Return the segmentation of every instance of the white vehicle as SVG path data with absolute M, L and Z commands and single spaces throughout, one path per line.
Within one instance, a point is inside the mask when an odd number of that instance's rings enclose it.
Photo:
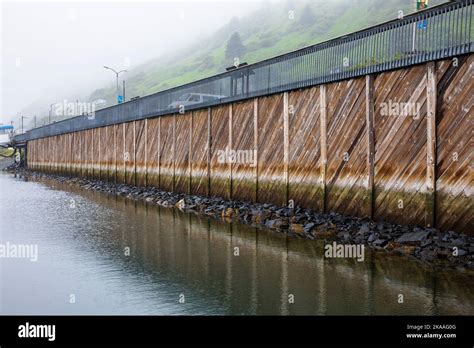
M 216 95 L 197 93 L 187 93 L 177 98 L 179 99 L 175 101 L 168 105 L 168 108 L 172 109 L 174 108 L 178 108 L 181 106 L 186 106 L 198 104 L 208 102 L 214 101 L 219 99 L 226 98 L 226 96 L 220 95 Z
M 93 101 L 92 104 L 96 106 L 96 107 L 100 107 L 106 105 L 107 103 L 107 101 L 103 99 L 97 99 Z

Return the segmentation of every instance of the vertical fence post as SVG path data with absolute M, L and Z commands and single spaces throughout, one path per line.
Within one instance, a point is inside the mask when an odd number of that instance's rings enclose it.
M 426 204 L 425 225 L 428 227 L 435 227 L 435 202 L 436 180 L 436 175 L 435 171 L 436 165 L 436 105 L 437 99 L 436 72 L 436 62 L 429 62 L 427 65 L 427 142 L 427 160 L 426 183 Z
M 74 153 L 75 155 L 74 146 L 74 138 L 75 134 L 73 131 L 69 136 L 69 145 L 70 143 L 69 152 L 69 157 L 70 161 L 69 165 L 68 170 L 69 175 L 72 177 L 74 176 Z
M 367 214 L 372 220 L 374 216 L 374 180 L 375 164 L 374 121 L 374 113 L 375 109 L 374 102 L 374 80 L 372 75 L 366 75 L 366 110 L 367 154 L 367 196 L 368 212 Z
M 137 186 L 137 179 L 136 160 L 136 147 L 137 149 L 136 143 L 137 139 L 136 132 L 136 122 L 134 119 L 133 124 L 133 186 Z
M 43 158 L 44 164 L 44 170 L 45 172 L 49 172 L 49 161 L 48 157 L 49 149 L 49 138 L 45 138 L 44 141 L 44 160 Z
M 54 137 L 50 137 L 51 151 L 51 157 L 52 161 L 51 162 L 51 173 L 56 173 L 57 161 L 58 154 L 57 151 L 57 136 L 52 136 Z
M 321 193 L 323 211 L 326 212 L 326 183 L 327 161 L 327 106 L 326 89 L 326 85 L 321 85 L 320 90 L 320 112 L 321 142 L 321 148 L 320 171 L 320 183 L 322 190 L 322 195 Z
M 90 129 L 89 132 L 90 132 L 91 146 L 91 150 L 90 152 L 91 156 L 89 166 L 89 178 L 92 179 L 93 179 L 95 174 L 94 167 L 94 160 L 95 162 L 94 155 L 94 148 L 95 136 L 94 138 L 95 133 L 95 129 Z
M 190 121 L 190 131 L 188 147 L 188 170 L 189 174 L 188 187 L 188 194 L 192 194 L 192 178 L 193 170 L 192 172 L 193 164 L 193 147 L 192 147 L 194 131 L 194 112 L 191 112 Z
M 44 172 L 45 170 L 45 165 L 44 161 L 45 157 L 45 144 L 44 142 L 45 138 L 41 138 L 43 139 L 40 139 L 41 150 L 40 163 L 40 170 Z
M 175 192 L 175 187 L 176 177 L 175 179 L 176 173 L 176 124 L 176 114 L 173 114 L 172 134 L 172 156 L 173 162 L 172 160 L 173 165 L 172 170 L 172 192 Z
M 96 179 L 102 180 L 102 169 L 100 164 L 101 152 L 102 149 L 100 145 L 101 145 L 100 136 L 100 128 L 95 128 L 98 140 L 97 138 L 97 148 L 99 149 L 97 152 L 97 157 L 96 161 L 97 165 L 96 166 L 98 173 L 97 175 L 96 173 Z
M 208 109 L 207 126 L 207 196 L 211 196 L 210 184 L 211 186 L 211 162 L 212 148 L 211 150 L 212 142 L 212 135 L 211 131 L 212 119 L 212 114 L 210 106 Z
M 68 176 L 68 166 L 70 162 L 69 157 L 69 149 L 70 151 L 69 142 L 69 134 L 67 133 L 62 135 L 63 139 L 63 146 L 64 146 L 62 162 L 62 175 Z M 26 151 L 25 153 L 25 165 L 26 163 Z M 25 150 L 25 152 L 27 148 L 26 146 Z
M 52 171 L 52 160 L 53 156 L 52 147 L 52 142 L 51 137 L 48 137 L 47 140 L 47 151 L 46 155 L 48 156 L 47 165 L 48 163 L 47 170 L 48 168 L 48 173 L 51 173 Z
M 284 185 L 285 195 L 284 193 L 285 201 L 285 206 L 289 205 L 288 204 L 289 198 L 288 194 L 289 188 L 289 93 L 285 91 L 283 101 L 284 104 L 283 109 L 283 134 L 284 140 L 283 138 L 284 154 Z
M 60 144 L 61 146 L 60 139 L 60 135 L 59 137 L 58 135 L 53 137 L 53 147 L 54 151 L 53 164 L 53 173 L 58 174 L 60 174 L 59 158 L 61 154 Z M 20 148 L 20 155 L 22 151 Z
M 130 154 L 127 155 L 129 156 L 125 156 L 126 150 L 126 128 L 125 123 L 122 123 L 122 130 L 123 144 L 122 159 L 123 167 L 123 183 L 126 184 L 126 169 L 127 165 L 125 160 L 128 159 L 129 162 L 130 158 Z
M 53 167 L 54 157 L 53 146 L 52 137 L 48 137 L 47 139 L 48 149 L 48 153 L 47 151 L 48 157 L 48 172 L 51 173 L 53 172 Z
M 157 176 L 158 174 L 158 180 L 157 178 L 158 184 L 158 188 L 161 189 L 161 119 L 163 118 L 159 117 L 158 119 L 157 136 L 158 136 L 157 145 L 158 149 L 157 150 L 158 171 Z
M 78 131 L 77 133 L 79 148 L 79 158 L 78 167 L 77 171 L 79 175 L 79 177 L 83 177 L 83 165 L 85 148 L 84 141 L 84 132 L 82 131 Z
M 114 184 L 118 183 L 117 182 L 117 132 L 118 126 L 116 125 L 111 126 L 113 127 L 114 144 L 113 155 L 113 179 Z
M 53 136 L 52 139 L 52 147 L 53 151 L 52 162 L 52 171 L 55 175 L 57 172 L 58 166 L 58 162 L 59 152 L 58 145 L 59 139 L 58 141 L 58 136 Z M 21 148 L 20 150 L 20 155 L 21 153 Z
M 144 122 L 144 169 L 144 186 L 147 187 L 148 185 L 148 124 L 147 120 L 149 119 L 145 119 Z
M 72 146 L 71 141 L 72 137 L 72 133 L 69 133 L 65 134 L 66 145 L 66 149 L 67 153 L 66 154 L 65 173 L 66 176 L 71 176 L 71 172 L 70 172 L 72 161 Z
M 108 176 L 109 164 L 109 147 L 111 146 L 109 142 L 109 134 L 108 136 L 109 130 L 109 126 L 105 126 L 104 128 L 105 132 L 105 136 L 106 146 L 104 150 L 104 158 L 103 163 L 102 176 L 103 180 L 108 182 L 109 180 Z
M 63 175 L 64 174 L 63 169 L 63 164 L 65 152 L 65 145 L 64 138 L 65 138 L 64 134 L 63 134 L 56 136 L 56 141 L 55 141 L 57 149 L 56 153 L 57 153 L 56 167 L 56 171 L 59 175 Z
M 254 162 L 255 168 L 254 166 L 255 174 L 255 183 L 254 202 L 258 202 L 258 155 L 259 151 L 258 147 L 258 98 L 255 98 L 254 101 L 253 105 L 254 127 Z
M 26 142 L 26 146 L 24 148 L 24 164 L 27 169 L 28 169 L 28 143 L 32 144 L 30 143 L 32 142 Z
M 229 136 L 228 141 L 229 151 L 233 151 L 233 105 L 231 102 L 229 105 L 229 116 L 228 120 L 229 132 Z M 229 199 L 232 199 L 233 195 L 232 190 L 232 161 L 229 160 L 229 165 L 228 163 L 229 169 L 229 178 L 228 185 L 229 195 Z

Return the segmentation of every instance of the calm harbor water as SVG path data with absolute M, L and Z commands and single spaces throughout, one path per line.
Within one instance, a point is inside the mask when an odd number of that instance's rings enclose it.
M 379 254 L 367 253 L 364 263 L 349 259 L 323 259 L 323 243 L 294 238 L 236 223 L 230 224 L 194 215 L 90 191 L 52 181 L 28 182 L 8 174 L 0 174 L 0 244 L 34 244 L 38 246 L 38 262 L 15 258 L 0 258 L 0 314 L 156 314 L 160 315 L 301 314 L 327 315 L 338 314 L 449 314 L 474 314 L 473 276 L 456 272 L 432 272 L 411 261 Z M 404 304 L 398 303 L 398 294 L 404 294 Z

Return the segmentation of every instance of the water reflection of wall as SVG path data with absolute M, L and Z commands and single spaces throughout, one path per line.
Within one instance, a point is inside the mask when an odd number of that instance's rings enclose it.
M 185 293 L 187 303 L 200 302 L 199 313 L 215 314 L 211 311 L 219 308 L 226 314 L 447 314 L 474 314 L 473 298 L 468 289 L 472 288 L 472 277 L 445 272 L 431 273 L 416 263 L 407 261 L 399 257 L 377 254 L 367 254 L 365 262 L 343 259 L 323 259 L 323 246 L 321 242 L 289 238 L 283 234 L 261 230 L 246 225 L 226 223 L 151 205 L 146 205 L 122 198 L 68 188 L 80 194 L 98 205 L 114 210 L 112 221 L 96 221 L 98 234 L 86 237 L 97 241 L 97 249 L 112 255 L 114 262 L 124 262 L 124 270 L 158 284 L 158 290 L 165 282 L 171 302 L 176 301 L 180 293 Z M 125 247 L 130 247 L 131 258 L 124 257 L 122 252 Z M 404 305 L 397 302 L 399 293 L 404 295 Z M 295 303 L 288 303 L 289 294 L 294 294 Z M 235 247 L 239 248 L 239 256 L 234 256 Z M 58 188 L 65 189 L 62 185 L 54 185 Z

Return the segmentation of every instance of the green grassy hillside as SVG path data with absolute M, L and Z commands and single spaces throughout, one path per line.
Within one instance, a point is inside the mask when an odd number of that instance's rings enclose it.
M 238 32 L 247 52 L 239 58 L 241 62 L 253 63 L 258 61 L 377 24 L 395 18 L 401 9 L 407 14 L 413 11 L 413 0 L 346 0 L 316 1 L 307 0 L 305 1 L 289 1 L 278 3 L 264 3 L 261 8 L 250 15 L 239 19 L 235 18 L 211 36 L 183 50 L 147 62 L 133 69 L 127 76 L 127 98 L 146 95 L 212 75 L 224 71 L 226 67 L 231 66 L 234 61 L 225 58 L 226 43 L 233 32 Z M 115 91 L 113 86 L 94 91 L 90 97 L 90 101 L 100 98 L 107 100 L 108 105 L 114 105 Z M 446 1 L 431 1 L 430 7 Z

